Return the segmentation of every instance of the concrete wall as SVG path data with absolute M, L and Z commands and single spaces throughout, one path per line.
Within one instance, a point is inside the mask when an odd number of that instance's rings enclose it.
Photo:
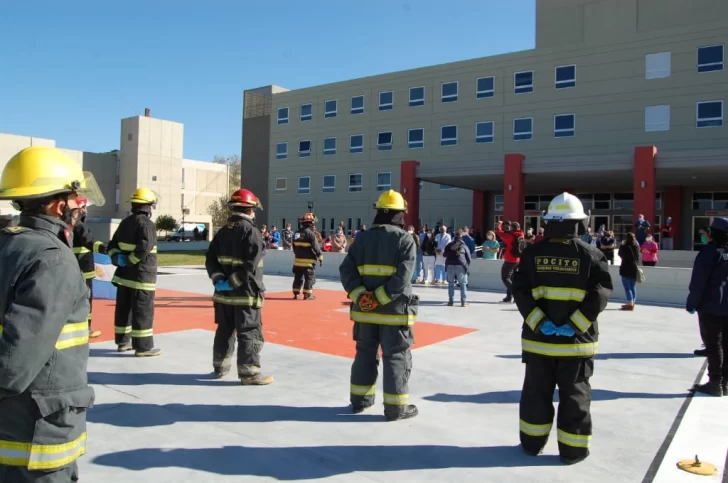
M 645 283 L 638 285 L 638 303 L 649 303 L 669 305 L 684 305 L 686 298 L 692 270 L 688 268 L 643 267 L 647 279 Z M 500 292 L 504 291 L 500 275 L 502 262 L 478 259 L 472 264 L 470 270 L 469 286 L 474 289 Z M 293 255 L 291 251 L 274 250 L 268 251 L 264 259 L 265 274 L 290 275 L 293 261 Z M 323 266 L 316 269 L 317 275 L 321 277 L 339 279 L 338 267 L 346 254 L 325 253 Z M 612 301 L 624 301 L 624 294 L 617 266 L 610 266 L 610 272 L 614 286 Z M 443 288 L 443 300 L 446 300 L 446 292 Z
M 113 152 L 105 153 L 96 153 L 82 152 L 83 170 L 92 172 L 105 198 L 105 204 L 102 206 L 91 206 L 89 209 L 89 216 L 99 218 L 112 218 L 116 216 L 116 191 L 117 183 L 116 181 L 117 153 Z
M 182 164 L 183 175 L 182 192 L 184 196 L 184 206 L 190 210 L 190 217 L 195 218 L 200 215 L 207 216 L 209 207 L 224 194 L 228 192 L 228 171 L 226 165 L 183 159 Z

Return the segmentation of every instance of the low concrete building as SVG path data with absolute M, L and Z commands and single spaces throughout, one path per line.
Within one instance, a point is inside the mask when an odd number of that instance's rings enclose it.
M 224 165 L 186 159 L 183 155 L 184 127 L 181 123 L 152 118 L 147 109 L 144 116 L 137 116 L 121 120 L 120 149 L 104 153 L 94 153 L 68 149 L 61 149 L 86 170 L 93 173 L 106 199 L 105 206 L 92 206 L 88 212 L 99 239 L 108 240 L 121 219 L 128 215 L 131 207 L 128 201 L 136 187 L 146 187 L 152 189 L 160 196 L 155 215 L 171 215 L 180 223 L 203 223 L 213 230 L 207 208 L 216 200 L 228 193 L 228 167 Z M 57 147 L 54 140 L 0 133 L 0 171 L 9 159 L 22 149 L 32 146 Z M 6 223 L 17 213 L 8 202 L 0 202 L 0 218 Z

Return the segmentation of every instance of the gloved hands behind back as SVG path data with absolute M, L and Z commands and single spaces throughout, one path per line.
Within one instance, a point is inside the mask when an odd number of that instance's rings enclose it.
M 223 292 L 228 291 L 232 291 L 232 288 L 227 280 L 221 280 L 217 282 L 216 282 L 214 286 L 216 291 Z
M 373 292 L 367 292 L 362 293 L 357 301 L 357 305 L 359 305 L 360 310 L 364 312 L 369 312 L 375 310 L 379 305 Z
M 118 254 L 116 258 L 117 258 L 117 263 L 115 264 L 119 267 L 125 267 L 127 264 L 127 258 L 125 254 Z
M 566 324 L 560 326 L 556 326 L 552 321 L 547 319 L 541 325 L 540 330 L 543 334 L 548 336 L 552 335 L 568 337 L 573 337 L 575 333 L 574 329 L 570 325 Z
M 544 335 L 552 335 L 556 334 L 557 328 L 554 323 L 550 320 L 546 319 L 541 325 L 540 330 Z
M 556 328 L 556 335 L 559 336 L 568 337 L 572 337 L 576 334 L 575 333 L 574 329 L 568 324 L 563 325 Z
M 696 309 L 686 309 L 687 312 L 692 315 L 696 313 Z

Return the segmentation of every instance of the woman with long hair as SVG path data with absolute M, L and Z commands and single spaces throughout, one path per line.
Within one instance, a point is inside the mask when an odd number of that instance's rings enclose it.
M 621 259 L 621 264 L 619 270 L 626 296 L 627 303 L 621 307 L 622 310 L 633 311 L 636 303 L 636 286 L 639 275 L 640 252 L 640 248 L 636 240 L 634 233 L 630 232 L 626 236 L 617 253 Z

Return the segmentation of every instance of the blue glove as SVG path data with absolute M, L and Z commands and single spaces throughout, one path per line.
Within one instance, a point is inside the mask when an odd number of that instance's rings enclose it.
M 232 288 L 227 280 L 219 280 L 214 286 L 216 291 L 223 292 L 228 291 L 232 291 Z
M 565 324 L 556 328 L 556 335 L 559 336 L 568 337 L 572 337 L 576 334 L 574 330 L 569 324 Z
M 125 267 L 127 264 L 127 260 L 126 255 L 122 254 L 118 254 L 117 257 L 117 266 L 121 267 Z
M 540 328 L 540 331 L 545 335 L 552 335 L 556 334 L 557 328 L 553 322 L 547 319 L 542 324 Z
M 692 315 L 696 313 L 696 309 L 686 309 L 687 312 Z

